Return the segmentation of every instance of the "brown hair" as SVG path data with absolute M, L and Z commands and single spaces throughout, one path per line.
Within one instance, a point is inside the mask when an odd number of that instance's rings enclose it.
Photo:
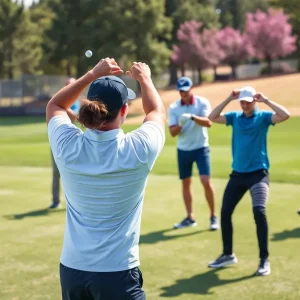
M 83 99 L 81 103 L 81 106 L 78 115 L 78 121 L 85 127 L 91 129 L 96 129 L 103 125 L 107 122 L 113 121 L 117 116 L 120 110 L 109 112 L 105 104 L 101 101 L 95 100 L 96 101 L 91 101 L 87 99 Z

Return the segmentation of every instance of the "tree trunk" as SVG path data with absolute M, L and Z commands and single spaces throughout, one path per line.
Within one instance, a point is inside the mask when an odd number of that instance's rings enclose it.
M 272 75 L 272 58 L 268 56 L 267 55 L 266 59 L 268 71 L 269 76 L 270 75 Z
M 67 64 L 66 69 L 67 76 L 70 77 L 72 76 L 71 71 L 71 64 L 68 60 Z
M 13 79 L 13 43 L 12 39 L 10 39 L 9 44 L 8 59 L 9 65 L 7 73 L 8 73 L 8 77 L 9 79 Z
M 201 68 L 199 68 L 197 69 L 198 73 L 198 82 L 200 86 L 202 83 L 202 72 Z
M 185 67 L 183 64 L 181 67 L 181 75 L 184 76 L 185 76 Z
M 213 67 L 214 73 L 214 81 L 216 81 L 217 75 L 217 66 L 215 66 Z
M 85 66 L 83 61 L 82 60 L 81 55 L 80 53 L 77 57 L 77 71 L 76 69 L 77 73 L 76 71 L 77 75 L 77 78 L 81 77 L 85 72 Z
M 235 79 L 237 79 L 237 75 L 236 72 L 237 66 L 235 65 L 231 65 L 232 74 L 232 78 Z
M 170 60 L 169 70 L 170 78 L 169 85 L 173 85 L 177 83 L 178 76 L 177 75 L 177 66 Z

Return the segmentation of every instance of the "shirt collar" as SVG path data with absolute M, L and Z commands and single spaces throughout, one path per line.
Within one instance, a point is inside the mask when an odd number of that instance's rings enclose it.
M 194 99 L 194 95 L 193 94 L 191 100 L 189 104 L 184 103 L 181 98 L 181 106 L 188 105 L 186 106 L 191 105 L 193 105 L 195 101 Z
M 108 141 L 116 139 L 121 136 L 125 134 L 124 133 L 122 129 L 115 129 L 107 131 L 103 131 L 92 129 L 88 129 L 84 132 L 84 136 L 88 139 L 93 141 L 102 142 Z
M 243 117 L 248 118 L 252 118 L 256 116 L 257 116 L 258 112 L 258 108 L 255 108 L 251 116 L 247 117 L 244 113 L 243 111 L 242 115 Z

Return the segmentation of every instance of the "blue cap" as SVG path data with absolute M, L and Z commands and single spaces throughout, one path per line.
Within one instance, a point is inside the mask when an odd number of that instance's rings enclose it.
M 177 84 L 177 90 L 180 91 L 189 91 L 193 85 L 193 84 L 192 80 L 188 77 L 182 77 L 178 79 Z
M 128 101 L 136 98 L 135 92 L 127 87 L 123 80 L 118 77 L 114 76 L 104 76 L 99 78 L 92 82 L 88 90 L 87 99 L 93 101 L 102 101 L 106 106 L 109 112 L 120 110 L 122 106 L 128 102 Z

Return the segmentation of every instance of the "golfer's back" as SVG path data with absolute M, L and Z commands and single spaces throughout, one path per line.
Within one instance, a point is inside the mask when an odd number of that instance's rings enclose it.
M 68 118 L 59 115 L 50 120 L 48 128 L 49 139 L 54 156 L 62 177 L 67 202 L 66 227 L 61 262 L 65 266 L 79 270 L 101 272 L 110 272 L 130 269 L 139 265 L 139 254 L 138 245 L 140 230 L 141 215 L 145 188 L 148 175 L 154 163 L 164 144 L 164 132 L 155 122 L 146 122 L 138 129 L 125 135 L 121 129 L 107 131 L 87 130 L 84 133 L 70 122 Z

